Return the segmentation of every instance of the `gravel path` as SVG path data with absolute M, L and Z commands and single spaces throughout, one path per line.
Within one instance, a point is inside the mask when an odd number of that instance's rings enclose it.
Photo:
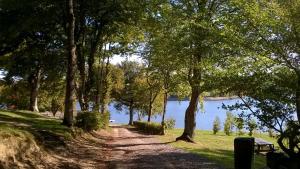
M 54 146 L 51 148 L 52 152 L 49 156 L 45 157 L 44 164 L 47 164 L 47 166 L 36 168 L 55 169 L 220 169 L 223 168 L 205 158 L 199 156 L 173 147 L 167 142 L 161 142 L 156 136 L 150 135 L 146 135 L 139 133 L 134 129 L 123 126 L 112 126 L 111 131 L 107 131 L 103 130 L 84 135 L 66 143 L 66 147 L 62 146 Z
M 108 154 L 107 162 L 108 168 L 115 169 L 134 169 L 138 168 L 157 169 L 171 169 L 175 168 L 182 169 L 221 169 L 221 167 L 214 163 L 206 159 L 194 154 L 188 153 L 178 149 L 174 148 L 167 143 L 160 142 L 155 136 L 141 134 L 131 129 L 120 126 L 113 126 L 112 129 L 111 139 L 105 143 Z

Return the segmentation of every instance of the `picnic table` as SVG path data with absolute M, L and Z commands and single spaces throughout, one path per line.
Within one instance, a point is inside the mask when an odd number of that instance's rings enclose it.
M 257 154 L 261 152 L 271 152 L 275 151 L 274 144 L 270 142 L 264 140 L 260 138 L 255 138 L 255 151 Z

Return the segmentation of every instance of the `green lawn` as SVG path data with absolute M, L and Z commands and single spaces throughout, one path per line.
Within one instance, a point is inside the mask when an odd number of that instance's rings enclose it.
M 72 137 L 72 130 L 69 128 L 65 126 L 61 125 L 61 120 L 55 119 L 46 118 L 36 113 L 28 111 L 22 111 L 20 110 L 16 111 L 0 110 L 0 133 L 6 131 L 6 132 L 10 131 L 19 132 L 25 131 L 23 132 L 28 132 L 37 137 L 41 136 L 43 137 L 47 135 L 51 135 L 56 137 L 60 137 L 66 139 L 68 139 Z
M 234 138 L 237 137 L 234 133 L 232 136 L 226 136 L 221 130 L 217 135 L 213 135 L 212 131 L 208 131 L 196 130 L 195 136 L 195 140 L 196 144 L 188 143 L 181 141 L 170 143 L 174 146 L 188 151 L 194 153 L 198 154 L 211 160 L 216 162 L 221 165 L 226 167 L 226 168 L 230 169 L 234 168 L 233 148 L 234 144 Z M 182 129 L 174 129 L 170 130 L 167 130 L 167 134 L 164 136 L 159 136 L 160 139 L 167 142 L 174 141 L 177 137 L 181 135 L 183 131 Z M 260 169 L 266 167 L 265 156 L 261 155 L 255 155 L 254 163 L 255 163 L 254 169 Z M 254 137 L 262 138 L 263 139 L 272 142 L 276 145 L 276 140 L 267 136 L 266 134 L 255 134 Z

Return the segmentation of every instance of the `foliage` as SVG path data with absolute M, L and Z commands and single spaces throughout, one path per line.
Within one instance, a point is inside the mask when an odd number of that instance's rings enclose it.
M 224 124 L 224 133 L 227 135 L 231 135 L 233 131 L 234 123 L 234 117 L 232 113 L 230 112 L 226 112 L 226 118 Z
M 177 121 L 173 118 L 168 118 L 170 119 L 165 120 L 164 124 L 165 122 L 165 129 L 174 129 L 176 122 Z
M 134 120 L 133 124 L 133 125 L 138 128 L 137 129 L 142 131 L 148 134 L 150 134 L 161 135 L 162 133 L 163 128 L 162 128 L 161 124 L 152 122 L 135 121 Z
M 248 109 L 250 113 L 243 112 L 242 115 L 248 119 L 255 117 L 258 121 L 260 126 L 266 127 L 274 130 L 278 135 L 278 142 L 282 150 L 291 158 L 299 159 L 299 146 L 300 142 L 296 139 L 291 138 L 296 136 L 289 132 L 286 125 L 292 123 L 296 126 L 299 125 L 300 108 L 299 61 L 298 63 L 299 51 L 299 8 L 300 4 L 298 0 L 286 1 L 243 1 L 235 0 L 230 3 L 232 9 L 237 12 L 230 13 L 225 27 L 227 27 L 232 36 L 230 38 L 236 47 L 232 52 L 235 56 L 239 55 L 239 57 L 233 57 L 224 62 L 227 72 L 224 81 L 231 81 L 226 85 L 229 91 L 233 91 L 240 96 L 242 102 L 230 108 L 240 109 L 244 110 Z
M 216 116 L 213 122 L 213 134 L 217 134 L 217 132 L 221 129 L 221 125 L 220 118 L 217 116 Z
M 88 131 L 97 130 L 101 128 L 105 128 L 108 126 L 109 122 L 109 113 L 107 112 L 103 114 L 101 114 L 98 112 L 79 112 L 76 117 L 76 121 L 75 126 L 76 126 L 83 129 L 83 130 Z
M 50 109 L 53 115 L 54 117 L 58 111 L 63 112 L 63 104 L 61 104 L 62 102 L 57 99 L 53 98 L 55 99 L 52 99 L 51 104 L 51 108 Z
M 53 111 L 51 110 L 61 111 L 63 110 L 64 98 L 64 81 L 62 80 L 57 77 L 54 78 L 49 75 L 47 78 L 42 80 L 40 89 L 38 97 L 39 103 L 39 110 L 42 111 Z M 29 97 L 30 93 L 28 90 L 28 82 L 25 80 L 21 79 L 11 84 L 5 83 L 1 86 L 3 86 L 0 92 L 0 104 L 4 105 L 8 108 L 13 109 L 21 109 L 25 110 L 29 108 Z
M 235 126 L 237 130 L 237 134 L 239 135 L 243 135 L 244 134 L 243 130 L 244 126 L 244 119 L 239 117 L 235 117 L 234 120 Z
M 275 137 L 275 134 L 273 130 L 272 129 L 269 129 L 267 130 L 269 137 L 273 137 L 271 138 Z
M 4 85 L 1 91 L 0 96 L 0 104 L 3 105 L 9 109 L 28 109 L 29 105 L 29 96 L 28 98 L 29 93 L 27 89 L 27 85 L 26 82 L 22 81 L 17 82 L 19 83 L 12 84 L 8 86 L 6 85 Z
M 258 127 L 257 123 L 254 119 L 250 119 L 252 120 L 248 121 L 247 126 L 248 131 L 249 129 L 249 136 L 252 136 L 253 135 L 253 131 Z
M 137 109 L 140 109 L 141 106 L 140 102 L 144 102 L 145 98 L 143 95 L 145 89 L 141 83 L 142 81 L 138 79 L 141 73 L 142 67 L 143 66 L 136 62 L 125 61 L 118 65 L 119 70 L 122 70 L 122 74 L 124 75 L 122 78 L 123 82 L 122 82 L 124 87 L 120 88 L 116 88 L 118 89 L 112 91 L 112 95 L 116 103 L 115 105 L 116 109 L 121 110 L 123 109 L 123 106 L 127 107 L 129 111 L 130 120 L 129 121 L 130 125 L 133 121 L 133 111 Z

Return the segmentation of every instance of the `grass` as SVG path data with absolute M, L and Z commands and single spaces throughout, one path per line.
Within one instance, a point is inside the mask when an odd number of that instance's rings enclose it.
M 61 120 L 55 119 L 46 118 L 42 116 L 37 113 L 28 111 L 19 111 L 21 110 L 16 111 L 0 110 L 0 131 L 11 131 L 14 129 L 18 131 L 18 132 L 23 131 L 29 132 L 35 136 L 40 136 L 41 133 L 49 133 L 65 139 L 70 139 L 72 136 L 72 130 L 69 128 L 65 126 L 61 125 Z
M 223 132 L 220 132 L 215 135 L 214 136 L 212 131 L 195 130 L 195 136 L 194 140 L 197 144 L 188 143 L 181 141 L 170 143 L 174 146 L 188 151 L 194 153 L 198 154 L 211 160 L 229 169 L 234 169 L 234 154 L 233 152 L 234 140 L 237 136 L 234 134 L 230 136 L 226 136 Z M 161 140 L 168 142 L 170 141 L 174 141 L 177 137 L 181 135 L 183 131 L 182 129 L 173 129 L 171 130 L 167 130 L 167 134 L 163 136 L 159 136 Z M 255 155 L 254 160 L 254 169 L 263 169 L 266 165 L 265 156 L 261 155 Z M 276 146 L 276 140 L 267 136 L 269 135 L 263 134 L 254 134 L 254 137 L 261 138 L 267 141 L 274 143 Z

